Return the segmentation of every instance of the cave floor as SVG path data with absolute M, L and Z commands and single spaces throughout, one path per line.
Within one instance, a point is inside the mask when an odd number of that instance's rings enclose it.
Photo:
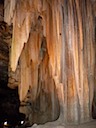
M 58 122 L 53 122 L 47 123 L 43 125 L 39 125 L 35 124 L 31 127 L 27 127 L 30 128 L 96 128 L 96 120 L 93 120 L 93 121 L 86 123 L 78 125 L 67 125 L 67 126 L 63 124 L 59 124 L 59 122 L 57 123 Z
M 67 126 L 64 128 L 96 128 L 96 120 L 91 122 L 90 122 L 79 125 L 75 126 L 77 125 L 73 126 Z

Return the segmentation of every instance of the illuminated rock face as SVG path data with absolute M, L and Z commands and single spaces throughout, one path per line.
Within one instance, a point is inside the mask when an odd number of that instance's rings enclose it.
M 94 93 L 95 59 L 95 52 L 94 29 L 94 18 L 91 0 L 60 0 L 62 1 L 55 0 L 29 0 L 21 1 L 17 2 L 17 0 L 5 0 L 5 15 L 4 19 L 9 25 L 13 22 L 13 36 L 11 49 L 10 62 L 11 67 L 17 77 L 17 66 L 20 66 L 19 73 L 19 80 L 18 86 L 19 90 L 19 96 L 22 104 L 21 111 L 25 112 L 29 119 L 31 124 L 35 122 L 38 123 L 43 123 L 47 121 L 51 121 L 58 118 L 65 123 L 75 123 L 75 124 L 87 121 L 89 121 L 91 118 L 92 113 L 91 113 L 93 97 Z

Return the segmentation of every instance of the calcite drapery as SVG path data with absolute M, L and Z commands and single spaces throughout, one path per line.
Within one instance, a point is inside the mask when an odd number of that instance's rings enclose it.
M 10 64 L 13 71 L 15 71 L 17 66 L 20 55 L 25 43 L 30 41 L 30 37 L 33 41 L 36 37 L 38 41 L 38 37 L 33 36 L 34 37 L 29 36 L 30 31 L 34 31 L 34 30 L 38 33 L 45 34 L 44 37 L 46 34 L 47 45 L 48 49 L 48 53 L 50 57 L 50 63 L 52 67 L 52 74 L 54 78 L 56 76 L 59 77 L 58 74 L 60 75 L 60 47 L 61 41 L 58 40 L 61 40 L 61 36 L 60 31 L 61 31 L 60 20 L 56 21 L 55 12 L 56 4 L 53 0 L 54 6 L 53 12 L 50 7 L 50 5 L 52 3 L 45 1 L 34 1 L 32 2 L 31 0 L 29 1 L 26 0 L 25 2 L 23 1 L 15 2 L 15 9 L 16 10 L 12 9 L 13 10 L 12 14 L 8 15 L 7 14 L 8 10 L 10 12 L 11 5 L 10 5 L 11 3 L 12 5 L 11 0 L 10 1 L 7 6 L 9 5 L 10 6 L 9 10 L 8 8 L 5 8 L 5 21 L 9 23 L 12 22 L 13 23 L 13 36 L 11 49 Z M 32 44 L 33 48 L 32 48 L 29 46 L 33 52 L 29 53 L 31 58 L 28 59 L 32 59 L 35 64 L 34 63 L 35 67 L 39 63 L 40 59 L 37 52 L 39 52 L 38 50 L 36 53 L 35 49 L 36 50 L 34 46 Z M 49 34 L 50 29 L 51 31 L 50 25 L 55 27 L 56 24 L 57 28 L 58 31 L 55 31 L 52 27 L 52 33 Z M 57 15 L 58 20 L 60 16 L 60 14 L 59 5 L 56 13 Z M 13 19 L 12 21 L 11 20 L 12 18 L 11 16 L 14 12 Z M 58 38 L 55 40 L 54 41 L 56 35 Z M 5 0 L 5 6 L 7 3 L 7 1 Z M 57 50 L 56 55 L 55 53 L 55 49 Z M 50 10 L 46 11 L 48 7 L 49 9 Z M 52 41 L 56 42 L 57 43 L 52 43 Z M 54 18 L 54 23 L 52 19 Z M 54 17 L 51 17 L 51 15 L 54 16 Z M 43 24 L 44 22 L 44 26 L 43 28 Z M 40 44 L 39 42 L 39 46 L 40 48 Z M 49 15 L 49 17 L 46 16 Z M 41 29 L 40 27 L 41 25 Z M 40 32 L 39 30 L 40 28 Z M 32 35 L 31 33 L 30 35 Z M 38 36 L 38 34 L 36 35 Z M 34 33 L 33 34 L 34 36 Z M 38 46 L 37 47 L 38 49 Z
M 25 42 L 26 43 L 27 43 L 29 35 L 29 34 L 31 27 L 31 15 L 30 8 L 27 12 L 26 10 L 27 4 L 30 2 L 26 1 L 25 0 L 25 4 L 24 1 L 9 0 L 9 2 L 6 0 L 5 1 L 5 15 L 4 20 L 10 25 L 12 22 L 13 24 L 13 36 L 12 40 L 11 53 L 10 59 L 11 63 L 11 67 L 13 71 L 15 71 L 18 64 L 18 60 L 19 58 Z
M 21 90 L 20 88 L 20 98 L 22 101 L 22 97 L 25 97 L 25 98 L 22 103 L 23 105 L 25 102 L 25 107 L 24 105 L 20 107 L 20 110 L 25 113 L 26 113 L 26 115 L 29 120 L 30 124 L 33 124 L 34 122 L 39 123 L 44 123 L 48 121 L 52 121 L 57 119 L 59 115 L 60 112 L 58 99 L 57 95 L 56 88 L 54 80 L 52 76 L 50 63 L 49 62 L 49 58 L 46 41 L 46 38 L 39 35 L 34 31 L 35 32 L 30 33 L 30 37 L 29 41 L 25 46 L 23 52 L 23 54 L 21 54 L 21 59 L 20 64 L 24 66 L 21 67 L 21 81 L 21 85 L 18 86 L 22 88 Z M 28 50 L 30 54 L 29 55 L 31 57 L 26 56 L 26 52 L 28 56 L 28 52 Z M 38 50 L 39 43 L 41 45 Z M 23 60 L 26 59 L 26 61 Z M 23 85 L 24 87 L 21 86 Z M 34 37 L 35 35 L 35 39 Z M 22 74 L 23 72 L 23 76 Z M 27 86 L 26 84 L 27 82 Z M 50 87 L 51 85 L 51 89 Z M 31 86 L 28 86 L 29 85 Z M 28 90 L 30 91 L 27 91 Z M 25 96 L 24 95 L 25 93 Z
M 22 64 L 21 69 L 21 82 L 19 87 L 20 89 L 19 88 L 20 96 L 20 100 L 22 101 L 26 96 L 30 86 L 31 87 L 32 87 L 33 90 L 32 93 L 33 91 L 32 95 L 32 99 L 35 99 L 36 98 L 36 94 L 38 89 L 38 70 L 39 60 L 40 62 L 39 58 L 40 46 L 42 38 L 42 33 L 41 35 L 36 32 L 32 32 L 30 35 L 30 37 L 28 41 L 28 45 L 25 45 L 24 52 L 23 50 L 21 55 L 20 62 L 21 66 Z
M 95 52 L 94 33 L 94 24 L 91 0 L 51 0 L 52 1 L 46 0 L 32 0 L 34 1 L 29 0 L 21 1 L 15 0 L 16 7 L 13 6 L 13 11 L 15 7 L 14 16 L 12 11 L 13 19 L 13 37 L 11 55 L 11 67 L 14 72 L 20 57 L 21 71 L 21 82 L 19 86 L 19 93 L 21 102 L 26 96 L 30 86 L 32 90 L 32 98 L 33 102 L 38 96 L 38 88 L 39 90 L 38 82 L 38 78 L 42 82 L 42 80 L 38 76 L 38 69 L 43 58 L 45 53 L 44 53 L 46 49 L 41 47 L 42 45 L 42 38 L 45 37 L 46 39 L 49 61 L 47 65 L 49 64 L 51 68 L 48 67 L 51 75 L 50 75 L 54 81 L 56 86 L 59 99 L 61 107 L 64 111 L 63 115 L 65 116 L 63 121 L 71 123 L 76 123 L 85 121 L 90 120 L 91 116 L 91 111 L 93 96 L 94 87 L 95 57 Z M 4 12 L 9 11 L 6 7 Z M 63 97 L 59 96 L 62 91 Z M 24 43 L 28 42 L 27 43 L 24 48 Z M 7 16 L 5 12 L 5 18 L 5 20 Z M 9 20 L 6 22 L 10 21 L 10 17 Z M 51 85 L 48 86 L 51 87 Z M 30 37 L 29 35 L 30 32 Z M 31 69 L 30 67 L 31 64 Z
M 65 7 L 64 5 L 63 12 L 63 19 L 62 17 L 63 23 L 63 33 L 62 54 L 62 61 L 63 59 L 61 70 L 62 68 L 62 81 L 64 84 L 64 91 L 68 93 L 64 93 L 65 97 L 64 102 L 65 102 L 64 106 L 65 110 L 64 117 L 65 120 L 69 120 L 69 122 L 73 122 L 73 120 L 82 122 L 85 120 L 89 120 L 91 113 L 92 102 L 94 87 L 94 81 L 95 61 L 95 43 L 93 38 L 94 32 L 92 9 L 92 6 L 90 0 L 86 1 L 82 1 L 82 0 L 71 2 L 73 1 L 67 1 L 66 3 L 66 0 L 64 2 Z M 71 105 L 71 110 L 70 108 Z

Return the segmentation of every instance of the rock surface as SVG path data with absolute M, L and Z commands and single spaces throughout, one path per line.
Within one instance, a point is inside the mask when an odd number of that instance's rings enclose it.
M 16 71 L 20 66 L 19 70 L 20 80 L 18 85 L 12 83 L 16 80 L 12 78 L 8 80 L 13 84 L 8 86 L 14 87 L 18 86 L 19 97 L 21 102 L 25 103 L 22 108 L 21 111 L 25 112 L 29 119 L 31 123 L 35 123 L 39 122 L 38 115 L 35 110 L 43 113 L 46 120 L 50 118 L 55 120 L 58 116 L 62 114 L 62 118 L 63 122 L 68 123 L 76 124 L 91 120 L 92 116 L 92 106 L 94 94 L 95 80 L 95 60 L 96 62 L 95 53 L 95 47 L 94 32 L 94 19 L 95 15 L 93 7 L 93 4 L 91 0 L 76 0 L 72 1 L 65 0 L 61 1 L 55 0 L 48 1 L 42 0 L 28 0 L 24 1 L 20 0 L 18 3 L 18 0 L 5 0 L 5 11 L 4 20 L 10 25 L 12 22 L 13 26 L 13 31 L 11 48 L 10 59 L 10 66 L 15 75 L 18 76 Z M 57 108 L 57 112 L 60 104 L 60 113 L 55 113 Z M 49 115 L 53 114 L 47 118 L 46 109 L 47 108 Z
M 9 58 L 9 44 L 11 40 L 11 35 L 10 30 L 11 28 L 7 25 L 8 24 L 4 22 L 4 1 L 2 0 L 0 2 L 0 87 L 3 86 L 1 87 L 7 86 L 8 80 L 8 72 Z
M 35 124 L 31 127 L 27 127 L 30 128 L 96 128 L 96 121 L 93 120 L 93 121 L 79 125 L 65 125 L 61 123 L 60 125 L 60 122 L 56 121 L 56 122 L 47 123 L 43 125 L 39 125 Z

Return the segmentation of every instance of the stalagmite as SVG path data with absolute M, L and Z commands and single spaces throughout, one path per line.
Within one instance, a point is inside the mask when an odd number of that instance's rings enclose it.
M 94 24 L 92 4 L 91 0 L 29 0 L 15 0 L 14 2 L 10 1 L 9 3 L 5 0 L 5 20 L 8 24 L 13 23 L 13 35 L 11 49 L 10 62 L 12 71 L 16 71 L 17 66 L 19 62 L 20 68 L 20 79 L 18 87 L 20 100 L 26 104 L 28 103 L 31 105 L 27 106 L 27 105 L 20 109 L 25 112 L 29 119 L 31 124 L 35 122 L 38 123 L 45 123 L 45 122 L 57 119 L 59 115 L 61 121 L 62 120 L 65 123 L 74 123 L 76 124 L 88 121 L 92 118 L 92 103 L 94 91 L 95 61 L 95 53 L 94 30 Z M 8 17 L 8 12 L 12 12 L 10 14 Z M 60 106 L 60 113 L 59 110 L 59 104 Z M 41 105 L 45 103 L 45 106 Z M 58 112 L 55 111 L 58 110 Z

